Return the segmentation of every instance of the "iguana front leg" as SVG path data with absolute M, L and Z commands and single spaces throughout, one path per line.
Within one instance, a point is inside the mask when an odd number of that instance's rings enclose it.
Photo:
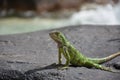
M 65 69 L 69 67 L 70 61 L 70 57 L 69 53 L 67 49 L 67 47 L 63 47 L 62 52 L 66 60 L 66 62 L 64 66 L 60 67 L 60 69 Z
M 62 48 L 59 48 L 58 46 L 58 65 L 61 65 L 62 63 Z

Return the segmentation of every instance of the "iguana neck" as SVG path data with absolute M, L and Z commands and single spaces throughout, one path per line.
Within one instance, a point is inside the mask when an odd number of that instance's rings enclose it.
M 59 47 L 68 46 L 70 45 L 69 41 L 65 40 L 63 42 L 59 43 L 58 44 Z

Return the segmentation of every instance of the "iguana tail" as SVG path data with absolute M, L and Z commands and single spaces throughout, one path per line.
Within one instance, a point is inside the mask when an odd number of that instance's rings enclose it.
M 107 57 L 103 58 L 88 58 L 89 60 L 94 62 L 98 64 L 104 63 L 111 60 L 116 57 L 119 56 L 120 56 L 120 52 L 116 52 L 118 53 L 115 53 Z

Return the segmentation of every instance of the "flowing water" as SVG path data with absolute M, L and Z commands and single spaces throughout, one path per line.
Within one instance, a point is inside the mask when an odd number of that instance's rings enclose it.
M 120 12 L 120 6 L 119 5 L 115 6 L 113 6 L 109 4 L 105 6 L 102 6 L 98 5 L 91 7 L 92 8 L 88 10 L 84 9 L 79 12 L 72 15 L 71 19 L 74 24 L 88 24 L 103 25 L 116 25 L 120 24 L 120 14 L 119 16 Z
M 120 25 L 120 4 L 115 5 L 113 6 L 109 4 L 104 6 L 98 5 L 87 5 L 83 6 L 81 10 L 78 12 L 73 13 L 69 18 L 65 19 L 61 19 L 47 18 L 40 18 L 36 17 L 31 19 L 15 18 L 10 18 L 0 19 L 0 33 L 1 35 L 5 34 L 9 34 L 20 33 L 29 32 L 38 30 L 49 29 L 63 27 L 73 25 L 87 24 L 90 25 Z

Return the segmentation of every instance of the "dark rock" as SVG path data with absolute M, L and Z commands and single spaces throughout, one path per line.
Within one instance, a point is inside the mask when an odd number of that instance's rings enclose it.
M 26 79 L 29 80 L 99 80 L 104 79 L 102 80 L 106 79 L 115 80 L 113 79 L 118 80 L 119 80 L 119 73 L 117 74 L 112 73 L 105 71 L 103 71 L 95 69 L 90 69 L 83 67 L 74 67 L 76 68 L 70 67 L 69 69 L 65 70 L 50 69 L 44 70 L 39 70 L 35 71 L 30 74 L 27 74 Z
M 90 69 L 83 67 L 73 67 L 73 66 L 66 70 L 57 70 L 57 66 L 52 63 L 57 63 L 58 57 L 56 43 L 49 37 L 48 33 L 54 30 L 44 30 L 46 31 L 42 31 L 27 33 L 22 34 L 6 35 L 1 35 L 0 38 L 0 80 L 120 80 L 120 75 L 119 73 L 117 74 L 109 72 L 91 68 Z M 63 32 L 71 43 L 73 45 L 85 55 L 89 57 L 104 57 L 120 51 L 120 40 L 119 42 L 120 36 L 120 26 L 95 26 L 91 25 L 93 26 L 81 26 L 75 27 L 75 26 L 67 28 L 57 29 L 55 29 L 55 30 Z M 120 60 L 120 56 L 108 62 L 110 63 L 109 64 L 118 62 Z
M 0 80 L 24 80 L 25 77 L 24 74 L 23 75 L 20 71 L 14 70 L 10 70 L 0 69 Z

